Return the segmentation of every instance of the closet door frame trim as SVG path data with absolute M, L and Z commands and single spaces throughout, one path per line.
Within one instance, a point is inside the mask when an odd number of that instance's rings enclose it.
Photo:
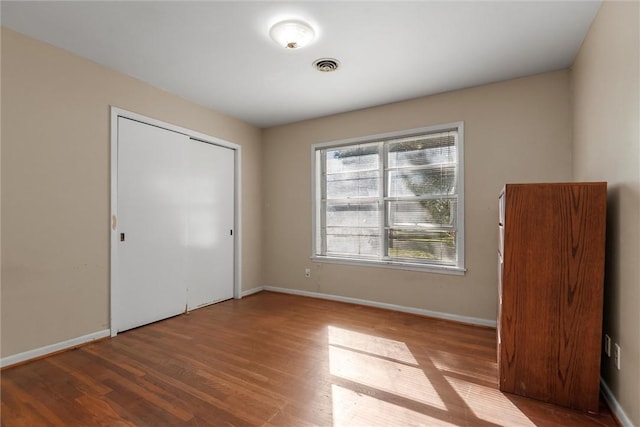
M 110 106 L 110 149 L 111 153 L 110 172 L 110 216 L 109 220 L 110 238 L 110 276 L 109 280 L 110 312 L 110 333 L 112 337 L 117 335 L 114 318 L 116 318 L 115 302 L 119 291 L 118 274 L 118 249 L 119 237 L 117 220 L 118 210 L 118 120 L 121 117 L 186 135 L 192 139 L 234 150 L 234 251 L 234 274 L 233 293 L 235 299 L 241 299 L 242 244 L 241 209 L 241 146 L 222 139 L 204 134 L 119 108 Z

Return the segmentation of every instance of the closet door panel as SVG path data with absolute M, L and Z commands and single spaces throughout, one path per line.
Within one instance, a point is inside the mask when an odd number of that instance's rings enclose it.
M 187 196 L 187 251 L 186 260 L 187 282 L 187 305 L 189 310 L 233 297 L 234 269 L 234 177 L 235 152 L 230 149 L 190 139 L 187 145 L 188 175 L 185 192 Z
M 118 290 L 115 302 L 117 313 L 117 330 L 121 331 L 169 317 L 184 312 L 186 303 L 184 246 L 186 241 L 184 175 L 187 165 L 184 147 L 190 140 L 184 135 L 124 118 L 119 118 L 118 125 L 118 231 L 120 238 L 118 244 Z

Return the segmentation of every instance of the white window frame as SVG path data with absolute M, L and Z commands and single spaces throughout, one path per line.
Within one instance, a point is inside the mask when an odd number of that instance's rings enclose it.
M 318 143 L 311 145 L 312 227 L 312 234 L 311 261 L 320 262 L 410 270 L 422 271 L 446 274 L 463 275 L 465 271 L 464 224 L 464 121 L 392 132 L 340 140 Z M 403 260 L 384 260 L 362 259 L 347 257 L 316 255 L 317 236 L 318 206 L 321 196 L 319 190 L 318 179 L 321 166 L 316 164 L 316 152 L 321 149 L 332 148 L 357 144 L 377 142 L 381 141 L 441 132 L 456 130 L 458 134 L 457 145 L 457 219 L 456 241 L 457 257 L 457 265 L 453 266 L 434 264 L 422 262 L 411 262 Z

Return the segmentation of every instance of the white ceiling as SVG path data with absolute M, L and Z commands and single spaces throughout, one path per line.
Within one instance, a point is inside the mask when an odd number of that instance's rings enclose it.
M 569 67 L 600 5 L 600 1 L 413 1 L 409 2 L 381 1 L 220 2 L 216 1 L 82 1 L 58 2 L 1 1 L 2 25 L 75 53 L 198 103 L 226 113 L 260 127 L 266 127 Z M 286 50 L 277 46 L 268 36 L 270 25 L 285 18 L 303 19 L 314 27 L 318 36 L 314 43 L 300 50 Z M 312 68 L 312 61 L 323 57 L 337 58 L 341 63 L 340 69 L 332 73 L 321 73 Z

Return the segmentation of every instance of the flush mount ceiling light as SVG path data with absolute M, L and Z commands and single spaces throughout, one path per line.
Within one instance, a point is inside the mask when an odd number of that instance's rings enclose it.
M 270 30 L 270 37 L 279 45 L 289 49 L 295 49 L 303 47 L 311 42 L 315 36 L 314 30 L 307 23 L 297 20 L 289 20 L 276 23 Z

